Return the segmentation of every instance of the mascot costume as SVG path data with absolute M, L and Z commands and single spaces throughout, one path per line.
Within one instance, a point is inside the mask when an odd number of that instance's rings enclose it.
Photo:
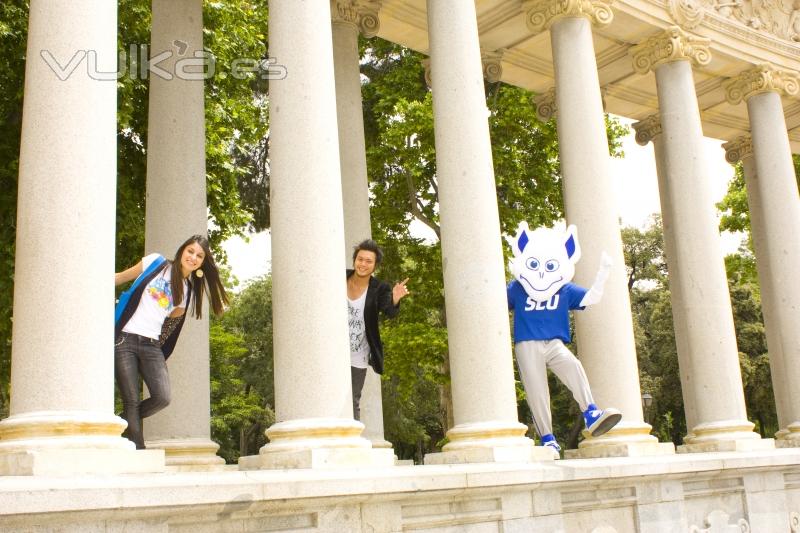
M 508 307 L 514 312 L 514 338 L 516 358 L 535 426 L 543 445 L 551 447 L 556 455 L 561 449 L 553 435 L 547 372 L 548 367 L 567 386 L 580 406 L 589 433 L 595 437 L 604 434 L 620 421 L 622 414 L 614 408 L 599 409 L 594 403 L 586 375 L 581 363 L 564 344 L 570 342 L 569 310 L 579 310 L 599 302 L 611 267 L 610 257 L 603 252 L 600 267 L 593 285 L 588 289 L 571 283 L 581 253 L 575 225 L 568 226 L 566 232 L 541 227 L 531 232 L 526 222 L 521 222 L 514 238 L 508 240 L 514 253 L 510 266 L 515 279 L 507 288 Z

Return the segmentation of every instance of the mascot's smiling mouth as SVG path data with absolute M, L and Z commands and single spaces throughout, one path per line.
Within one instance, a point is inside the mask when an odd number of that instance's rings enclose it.
M 548 286 L 542 289 L 537 289 L 524 275 L 520 274 L 519 277 L 520 279 L 525 281 L 534 291 L 539 292 L 544 292 L 550 289 L 554 285 L 562 281 L 563 277 L 561 276 L 557 279 L 552 281 Z

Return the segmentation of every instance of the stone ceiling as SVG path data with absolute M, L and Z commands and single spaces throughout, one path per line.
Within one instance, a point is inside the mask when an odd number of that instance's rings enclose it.
M 691 34 L 711 39 L 712 62 L 693 71 L 705 136 L 730 141 L 749 132 L 746 104 L 729 105 L 722 87 L 724 81 L 755 65 L 767 62 L 779 68 L 800 73 L 800 10 L 792 0 L 625 0 L 612 3 L 613 19 L 607 26 L 594 28 L 594 45 L 606 111 L 639 121 L 656 112 L 658 105 L 655 78 L 653 72 L 642 75 L 635 72 L 629 51 L 631 47 L 670 26 L 678 25 Z M 500 59 L 502 81 L 542 94 L 555 85 L 549 31 L 536 33 L 527 26 L 523 0 L 476 0 L 481 47 L 484 54 Z M 428 54 L 428 42 L 425 0 L 381 0 L 379 37 Z M 783 104 L 793 152 L 800 153 L 800 97 L 785 97 Z

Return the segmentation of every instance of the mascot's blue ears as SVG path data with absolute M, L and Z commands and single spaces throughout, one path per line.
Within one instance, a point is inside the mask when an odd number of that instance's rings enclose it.
M 526 246 L 529 241 L 529 239 L 526 231 L 522 231 L 517 243 L 519 251 L 522 252 Z M 574 246 L 573 244 L 573 248 L 574 250 Z
M 566 249 L 568 257 L 571 258 L 575 252 L 576 248 L 574 237 L 571 233 L 565 244 Z M 526 240 L 527 242 L 527 237 Z

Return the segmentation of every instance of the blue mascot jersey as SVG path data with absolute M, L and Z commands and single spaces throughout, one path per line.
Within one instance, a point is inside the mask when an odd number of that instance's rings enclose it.
M 566 343 L 570 342 L 569 311 L 576 309 L 585 309 L 579 304 L 589 290 L 572 283 L 566 283 L 548 302 L 537 302 L 530 298 L 521 285 L 519 281 L 515 280 L 508 285 L 507 291 L 508 305 L 509 309 L 514 311 L 514 343 L 531 340 L 545 340 L 560 339 Z

